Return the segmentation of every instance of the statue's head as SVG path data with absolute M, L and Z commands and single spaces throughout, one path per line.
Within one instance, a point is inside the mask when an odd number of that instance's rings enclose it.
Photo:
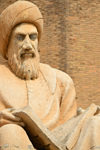
M 43 19 L 41 14 L 39 10 L 36 5 L 27 1 L 17 1 L 17 2 L 11 5 L 5 9 L 2 13 L 0 17 L 0 28 L 1 32 L 0 39 L 0 50 L 3 57 L 8 60 L 8 63 L 14 73 L 19 77 L 23 79 L 28 79 L 28 80 L 37 78 L 39 73 L 39 63 L 38 44 L 39 44 L 43 28 Z

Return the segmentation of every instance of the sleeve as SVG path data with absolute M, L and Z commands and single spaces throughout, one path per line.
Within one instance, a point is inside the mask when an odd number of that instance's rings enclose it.
M 61 91 L 60 106 L 60 114 L 59 125 L 64 123 L 72 117 L 76 115 L 77 111 L 77 107 L 75 97 L 76 95 L 73 81 L 72 80 L 69 75 L 63 72 L 56 69 L 55 68 L 57 79 L 57 81 Z

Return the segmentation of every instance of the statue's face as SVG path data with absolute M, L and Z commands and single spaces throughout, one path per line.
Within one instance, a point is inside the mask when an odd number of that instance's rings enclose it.
M 33 79 L 38 77 L 39 69 L 39 62 L 38 45 L 38 33 L 37 29 L 34 25 L 27 23 L 22 23 L 14 28 L 11 35 L 8 47 L 7 58 L 8 56 L 8 62 L 13 71 L 18 77 L 26 79 Z

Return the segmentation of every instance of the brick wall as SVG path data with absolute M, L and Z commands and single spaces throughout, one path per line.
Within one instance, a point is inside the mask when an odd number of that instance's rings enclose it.
M 100 85 L 100 64 L 99 60 L 100 56 L 100 0 L 53 0 L 30 0 L 30 1 L 35 3 L 40 9 L 43 15 L 44 19 L 44 31 L 39 49 L 40 49 L 41 61 L 41 62 L 46 63 L 54 67 L 66 72 L 72 77 L 75 84 L 76 91 L 77 95 L 76 97 L 78 105 L 84 108 L 88 106 L 93 102 L 100 105 L 100 91 L 99 93 Z M 6 7 L 10 4 L 16 1 L 17 0 L 0 0 L 0 12 Z M 2 62 L 2 57 L 1 60 Z

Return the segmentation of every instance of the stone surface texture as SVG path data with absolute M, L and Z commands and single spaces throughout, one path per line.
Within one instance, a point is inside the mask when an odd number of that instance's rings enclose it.
M 100 37 L 100 26 L 99 28 L 100 20 L 99 18 L 100 14 L 100 0 L 54 0 L 56 1 L 48 0 L 27 0 L 36 4 L 42 12 L 44 20 L 44 31 L 42 36 L 42 40 L 39 48 L 41 52 L 40 51 L 41 58 L 41 62 L 44 63 L 48 64 L 53 67 L 61 70 L 69 74 L 72 78 L 74 80 L 76 92 L 77 93 L 76 97 L 77 101 L 79 107 L 86 108 L 93 102 L 100 105 L 100 91 L 99 93 L 100 85 L 100 60 L 99 62 L 100 54 L 99 52 L 100 48 L 100 43 L 99 45 Z M 18 0 L 0 0 L 0 12 L 9 5 Z M 2 57 L 0 57 L 0 62 L 2 61 Z
M 24 150 L 30 149 L 45 150 L 87 150 L 91 149 L 93 150 L 100 149 L 100 106 L 92 104 L 85 110 L 81 108 L 77 108 L 76 100 L 75 97 L 76 95 L 73 81 L 69 75 L 59 70 L 42 63 L 40 63 L 40 59 L 38 51 L 38 47 L 41 34 L 41 30 L 43 26 L 42 22 L 40 21 L 42 16 L 36 5 L 33 11 L 33 6 L 34 4 L 27 1 L 19 1 L 4 10 L 0 17 L 0 27 L 1 33 L 0 38 L 0 42 L 2 42 L 0 49 L 2 56 L 7 59 L 5 62 L 1 62 L 0 67 L 0 149 L 17 150 L 15 149 Z M 16 18 L 10 17 L 10 16 L 14 10 L 16 13 Z M 6 16 L 12 22 L 7 25 L 8 20 L 7 21 Z M 29 15 L 34 11 L 35 15 Z M 27 6 L 30 11 L 27 11 L 26 5 Z M 3 27 L 6 27 L 4 32 Z M 6 11 L 7 15 L 4 15 Z M 5 47 L 4 43 L 6 43 L 6 47 Z M 38 18 L 39 14 L 41 17 Z

